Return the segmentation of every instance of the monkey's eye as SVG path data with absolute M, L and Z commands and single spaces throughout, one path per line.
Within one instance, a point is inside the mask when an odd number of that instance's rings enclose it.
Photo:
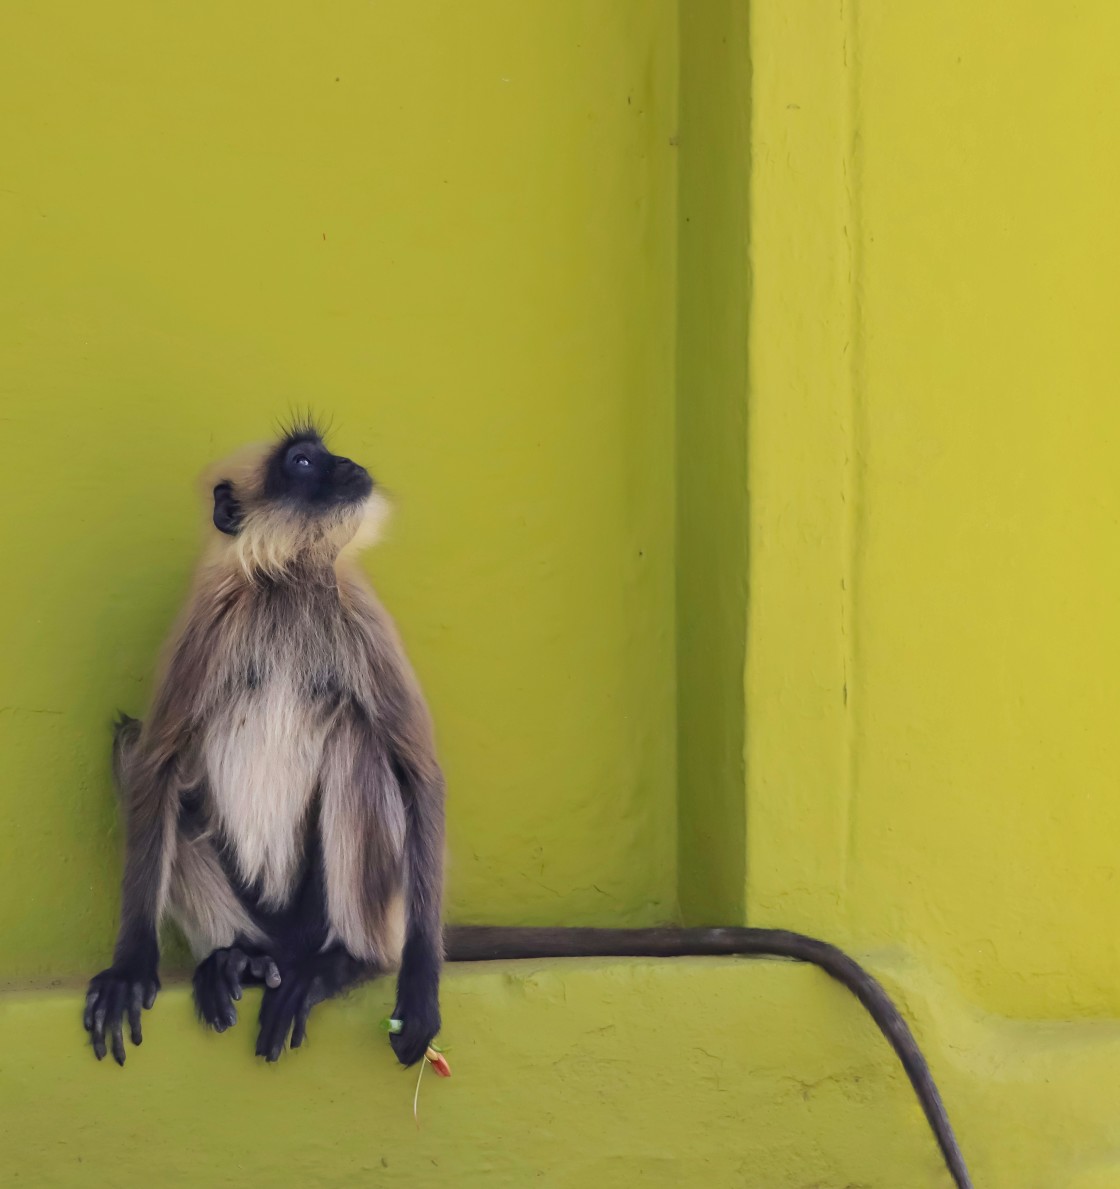
M 294 481 L 311 481 L 317 476 L 321 474 L 322 466 L 319 450 L 312 444 L 306 445 L 295 443 L 284 456 L 284 471 Z

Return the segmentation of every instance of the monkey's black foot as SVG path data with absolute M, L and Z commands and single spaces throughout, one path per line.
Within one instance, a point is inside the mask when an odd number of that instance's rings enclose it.
M 115 966 L 102 971 L 91 980 L 86 999 L 83 1023 L 90 1036 L 95 1055 L 99 1061 L 106 1055 L 106 1035 L 109 1036 L 114 1060 L 122 1067 L 125 1062 L 123 1024 L 126 1014 L 129 1024 L 131 1042 L 137 1046 L 142 1043 L 141 1010 L 152 1007 L 161 984 L 154 969 Z
M 279 987 L 265 989 L 259 1018 L 260 1029 L 255 1053 L 270 1062 L 278 1060 L 287 1042 L 291 1048 L 299 1048 L 306 1038 L 308 1018 L 313 1007 L 373 973 L 372 966 L 355 959 L 339 945 L 328 950 L 281 964 Z
M 291 1033 L 290 1044 L 292 1048 L 300 1047 L 306 1037 L 307 1022 L 312 1008 L 332 994 L 327 978 L 322 971 L 316 969 L 314 962 L 284 967 L 280 987 L 264 991 L 260 1016 L 260 1029 L 255 1053 L 272 1063 L 278 1060 Z
M 196 968 L 192 981 L 196 1010 L 200 1019 L 220 1034 L 237 1022 L 237 1012 L 233 1002 L 241 999 L 243 986 L 262 983 L 269 989 L 280 986 L 280 974 L 275 962 L 266 955 L 250 955 L 235 946 L 214 951 Z

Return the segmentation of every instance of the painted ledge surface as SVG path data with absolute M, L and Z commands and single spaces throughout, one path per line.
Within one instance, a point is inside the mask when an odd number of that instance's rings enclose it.
M 446 980 L 444 1033 L 454 1074 L 449 1082 L 424 1074 L 418 1131 L 410 1113 L 416 1074 L 397 1068 L 376 1023 L 391 1008 L 391 988 L 383 983 L 316 1010 L 307 1047 L 266 1068 L 252 1057 L 257 994 L 247 996 L 238 1028 L 222 1036 L 205 1035 L 194 1021 L 186 986 L 167 987 L 145 1023 L 145 1042 L 122 1069 L 93 1061 L 80 1030 L 78 989 L 8 993 L 0 998 L 0 1179 L 5 1185 L 346 1186 L 363 1184 L 423 1186 L 747 1186 L 762 1189 L 930 1189 L 950 1185 L 916 1102 L 886 1043 L 853 1000 L 814 969 L 767 961 L 683 959 L 671 962 L 577 961 L 451 967 Z M 977 1016 L 914 968 L 879 960 L 872 964 L 914 1020 L 982 1189 L 1102 1189 L 1120 1184 L 1116 1109 L 1120 1099 L 1120 1029 L 1115 1024 L 1027 1025 Z

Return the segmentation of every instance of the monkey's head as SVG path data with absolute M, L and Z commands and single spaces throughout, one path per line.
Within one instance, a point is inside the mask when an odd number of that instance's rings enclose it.
M 328 449 L 319 430 L 308 424 L 287 429 L 275 444 L 247 448 L 209 473 L 207 482 L 213 502 L 212 521 L 247 573 L 278 574 L 297 562 L 330 563 L 343 554 L 375 543 L 388 511 L 388 503 L 365 467 Z

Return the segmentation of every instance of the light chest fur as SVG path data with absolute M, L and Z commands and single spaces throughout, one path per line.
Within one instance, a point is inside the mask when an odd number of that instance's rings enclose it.
M 325 742 L 337 715 L 343 659 L 342 616 L 337 600 L 326 594 L 284 605 L 280 594 L 252 601 L 233 621 L 224 657 L 225 679 L 216 684 L 225 694 L 212 708 L 202 739 L 202 763 L 216 817 L 233 851 L 242 880 L 258 887 L 265 907 L 280 907 L 286 902 L 300 868 L 307 815 L 320 780 Z

